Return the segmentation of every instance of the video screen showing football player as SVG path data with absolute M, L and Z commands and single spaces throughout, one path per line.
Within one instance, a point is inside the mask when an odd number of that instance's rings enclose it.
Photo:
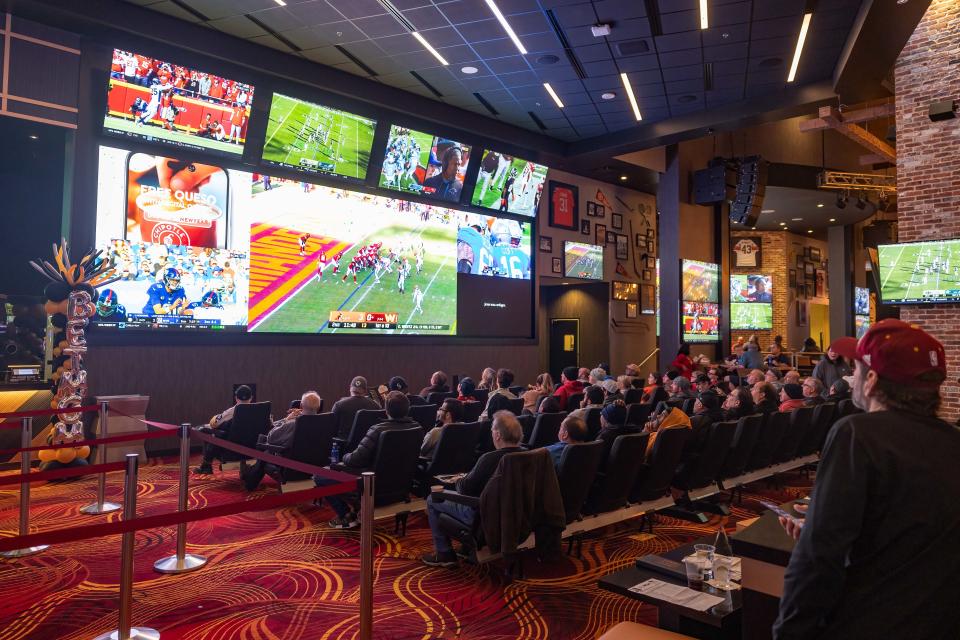
M 151 315 L 184 315 L 183 311 L 187 308 L 188 304 L 186 293 L 181 285 L 181 277 L 179 272 L 176 268 L 170 267 L 164 271 L 161 281 L 153 284 L 147 289 L 148 301 L 141 312 Z
M 119 304 L 117 293 L 111 289 L 102 289 L 99 294 L 96 303 L 96 309 L 97 313 L 95 321 L 102 322 L 124 322 L 127 318 L 127 313 L 125 307 Z
M 466 273 L 476 275 L 486 275 L 519 279 L 530 279 L 529 239 L 525 242 L 523 225 L 517 221 L 467 213 L 458 231 L 457 244 L 457 263 L 458 273 Z

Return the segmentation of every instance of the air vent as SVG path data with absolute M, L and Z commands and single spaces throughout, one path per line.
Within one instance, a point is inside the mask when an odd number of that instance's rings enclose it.
M 410 71 L 411 75 L 421 83 L 425 87 L 438 98 L 442 98 L 443 94 L 432 85 L 415 71 Z
M 654 37 L 662 36 L 663 32 L 660 12 L 657 0 L 644 0 L 648 22 L 650 26 L 651 34 Z
M 340 45 L 334 45 L 335 50 L 336 49 L 370 76 L 376 76 L 379 74 L 344 47 Z
M 478 101 L 494 116 L 498 116 L 499 112 L 479 93 L 475 92 L 473 94 Z
M 684 95 L 680 96 L 677 100 L 678 103 L 690 103 L 698 101 L 696 95 L 691 95 L 687 94 L 689 95 Z
M 587 75 L 581 64 L 574 54 L 573 50 L 562 29 L 553 11 L 548 9 L 546 13 L 549 21 L 554 32 L 561 44 L 565 54 L 579 79 L 586 79 Z
M 556 64 L 559 60 L 558 56 L 551 54 L 548 54 L 540 56 L 536 59 L 536 63 L 544 66 Z
M 193 15 L 204 22 L 208 22 L 211 19 L 198 10 L 190 6 L 182 0 L 171 0 L 172 3 L 177 6 L 181 9 Z
M 300 52 L 303 50 L 291 41 L 252 15 L 246 14 L 246 18 L 289 48 L 296 52 Z
M 769 69 L 779 67 L 783 65 L 783 59 L 776 57 L 769 57 L 771 58 L 766 58 L 760 61 L 758 65 L 759 68 Z
M 541 131 L 546 131 L 547 129 L 546 125 L 544 124 L 534 112 L 531 111 L 527 113 Z
M 709 91 L 713 89 L 714 79 L 714 71 L 712 62 L 708 62 L 704 64 L 704 90 Z
M 650 49 L 649 43 L 643 39 L 636 39 L 634 40 L 630 40 L 618 42 L 615 45 L 618 51 L 621 56 L 630 56 L 648 53 Z

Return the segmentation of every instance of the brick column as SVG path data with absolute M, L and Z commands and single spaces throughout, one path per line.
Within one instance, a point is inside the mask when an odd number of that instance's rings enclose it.
M 899 242 L 960 237 L 960 119 L 932 122 L 927 115 L 930 102 L 945 100 L 960 100 L 960 65 L 956 62 L 960 49 L 960 3 L 953 0 L 933 0 L 927 12 L 901 53 L 895 67 L 897 147 L 898 217 Z M 901 319 L 919 324 L 942 341 L 946 349 L 948 365 L 948 379 L 941 390 L 945 399 L 941 416 L 953 422 L 960 414 L 960 389 L 957 382 L 960 371 L 960 305 L 938 305 L 934 306 L 904 306 L 901 310 Z
M 772 330 L 731 330 L 731 344 L 741 337 L 745 340 L 751 335 L 756 335 L 762 350 L 766 351 L 773 342 L 773 337 L 779 335 L 783 336 L 785 348 L 796 349 L 801 345 L 787 345 L 787 314 L 790 307 L 789 279 L 788 270 L 793 267 L 787 264 L 788 249 L 785 232 L 744 231 L 732 231 L 730 245 L 734 244 L 741 237 L 760 237 L 762 246 L 761 265 L 755 268 L 736 268 L 731 263 L 731 274 L 759 274 L 772 276 L 773 312 Z M 731 348 L 726 344 L 724 354 Z

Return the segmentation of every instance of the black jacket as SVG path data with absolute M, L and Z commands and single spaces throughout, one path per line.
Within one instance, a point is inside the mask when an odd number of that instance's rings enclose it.
M 601 462 L 600 469 L 604 469 L 611 450 L 615 441 L 619 436 L 633 434 L 639 432 L 639 427 L 631 425 L 610 425 L 601 429 L 596 438 L 596 440 L 604 442 L 604 450 Z
M 350 433 L 356 413 L 360 410 L 365 409 L 371 409 L 376 410 L 381 408 L 376 402 L 367 396 L 350 396 L 339 399 L 331 408 L 331 412 L 336 416 L 338 429 L 337 436 L 343 439 L 349 438 Z
M 496 470 L 502 457 L 506 454 L 523 451 L 520 447 L 507 447 L 485 453 L 479 458 L 471 471 L 456 483 L 456 491 L 461 494 L 474 497 L 479 497 L 485 486 Z
M 396 420 L 390 419 L 370 427 L 355 450 L 344 457 L 341 465 L 348 470 L 367 469 L 373 465 L 375 458 L 381 433 L 385 431 L 406 429 L 419 424 L 411 418 L 407 417 Z

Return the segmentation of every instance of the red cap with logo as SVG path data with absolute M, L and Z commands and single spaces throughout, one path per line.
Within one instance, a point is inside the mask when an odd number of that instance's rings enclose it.
M 851 337 L 838 338 L 829 346 L 831 350 L 851 360 L 860 360 L 884 379 L 903 385 L 917 387 L 938 387 L 946 377 L 946 361 L 944 349 L 941 343 L 918 326 L 895 319 L 886 319 L 874 324 L 859 341 Z

